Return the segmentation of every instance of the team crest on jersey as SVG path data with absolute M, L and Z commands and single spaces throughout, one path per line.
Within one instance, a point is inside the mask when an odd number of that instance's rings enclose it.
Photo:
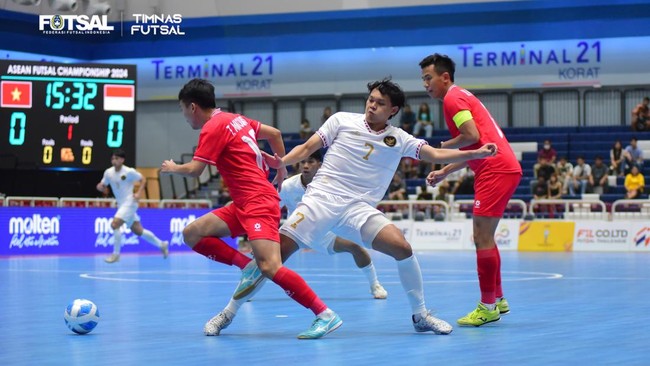
M 119 178 L 122 180 L 126 180 L 126 175 L 123 175 Z
M 386 136 L 383 141 L 387 146 L 392 147 L 396 145 L 396 138 L 393 136 Z

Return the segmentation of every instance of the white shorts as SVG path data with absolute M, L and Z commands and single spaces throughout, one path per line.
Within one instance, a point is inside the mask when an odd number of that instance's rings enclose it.
M 299 246 L 330 254 L 334 252 L 332 248 L 336 235 L 343 238 L 370 248 L 375 237 L 390 222 L 379 210 L 365 202 L 359 201 L 343 201 L 329 195 L 314 191 L 309 189 L 296 208 L 281 227 L 280 232 L 292 238 Z
M 115 217 L 119 218 L 125 222 L 127 227 L 130 228 L 134 222 L 139 222 L 141 217 L 137 214 L 138 204 L 136 203 L 134 204 L 124 204 L 119 207 Z

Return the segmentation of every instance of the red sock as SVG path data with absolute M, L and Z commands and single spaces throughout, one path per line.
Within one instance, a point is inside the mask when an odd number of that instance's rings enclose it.
M 307 284 L 298 274 L 283 266 L 276 273 L 272 280 L 274 282 L 284 289 L 286 294 L 297 302 L 305 307 L 310 309 L 316 316 L 327 309 L 327 307 Z
M 487 304 L 494 304 L 496 301 L 495 291 L 498 265 L 498 252 L 493 248 L 488 249 L 481 249 L 477 250 L 477 265 L 479 281 L 479 285 L 481 293 L 481 302 Z
M 496 279 L 495 298 L 499 298 L 503 297 L 503 291 L 501 283 L 501 262 L 500 253 L 498 249 L 495 245 L 495 249 L 498 261 Z
M 230 265 L 234 265 L 242 269 L 252 260 L 230 246 L 221 239 L 213 237 L 203 237 L 193 248 L 194 251 L 206 257 L 211 260 Z

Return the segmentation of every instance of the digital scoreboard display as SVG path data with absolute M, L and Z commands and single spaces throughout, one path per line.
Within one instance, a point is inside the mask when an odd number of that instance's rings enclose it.
M 21 165 L 28 166 L 33 164 L 40 169 L 55 170 L 102 170 L 109 167 L 112 151 L 119 148 L 126 152 L 128 161 L 135 162 L 135 127 L 136 69 L 135 65 L 76 64 L 6 60 L 0 60 L 0 154 L 15 156 Z

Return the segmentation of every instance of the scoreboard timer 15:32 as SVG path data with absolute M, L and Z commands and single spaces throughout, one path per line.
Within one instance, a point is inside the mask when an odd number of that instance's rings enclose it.
M 119 148 L 125 151 L 129 161 L 135 161 L 135 125 L 136 69 L 135 65 L 75 64 L 6 60 L 0 60 L 0 154 L 15 156 L 22 166 L 33 165 L 41 169 L 54 170 L 101 170 L 109 166 L 112 151 Z

